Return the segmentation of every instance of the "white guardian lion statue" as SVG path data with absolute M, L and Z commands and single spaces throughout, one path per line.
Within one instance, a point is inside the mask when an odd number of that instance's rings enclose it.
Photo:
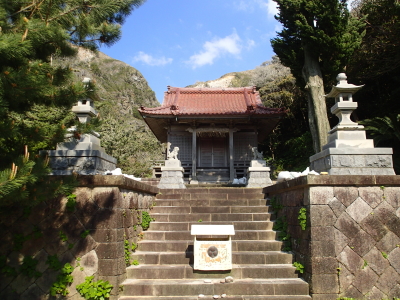
M 167 156 L 168 160 L 175 159 L 175 160 L 179 159 L 177 158 L 179 150 L 179 147 L 174 147 L 172 151 L 170 151 L 171 143 L 168 143 Z

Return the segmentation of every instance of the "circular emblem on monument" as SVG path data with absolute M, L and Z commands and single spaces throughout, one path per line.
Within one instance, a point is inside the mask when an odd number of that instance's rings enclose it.
M 214 258 L 218 256 L 218 249 L 214 246 L 212 246 L 208 248 L 207 253 L 209 257 Z

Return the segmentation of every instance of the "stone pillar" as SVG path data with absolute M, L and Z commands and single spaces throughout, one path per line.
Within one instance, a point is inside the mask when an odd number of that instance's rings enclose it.
M 192 133 L 192 178 L 190 183 L 193 184 L 198 184 L 197 177 L 197 132 L 196 128 L 193 128 Z
M 270 168 L 266 166 L 266 162 L 263 160 L 251 160 L 251 165 L 248 169 L 247 174 L 248 178 L 248 182 L 247 187 L 253 187 L 251 188 L 261 187 L 265 187 L 269 186 L 273 184 L 270 178 Z
M 230 182 L 233 182 L 234 178 L 234 163 L 233 142 L 233 130 L 231 127 L 229 130 L 229 158 L 230 176 Z
M 160 181 L 157 187 L 161 189 L 185 189 L 186 187 L 184 183 L 183 176 L 184 170 L 179 159 L 169 159 L 165 161 L 165 166 L 161 168 L 162 173 Z

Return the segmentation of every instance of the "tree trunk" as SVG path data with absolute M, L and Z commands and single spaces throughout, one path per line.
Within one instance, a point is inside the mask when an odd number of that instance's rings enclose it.
M 314 150 L 316 153 L 322 151 L 322 146 L 326 144 L 330 127 L 327 114 L 322 75 L 318 61 L 318 59 L 313 56 L 306 45 L 304 48 L 305 61 L 302 72 L 303 73 L 303 77 L 306 83 L 306 89 L 308 96 L 308 112 L 309 124 L 313 142 Z

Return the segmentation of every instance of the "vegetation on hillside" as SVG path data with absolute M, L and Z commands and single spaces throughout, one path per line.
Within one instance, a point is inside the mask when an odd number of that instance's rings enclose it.
M 400 95 L 400 2 L 390 0 L 358 0 L 353 2 L 353 8 L 352 12 L 356 17 L 365 19 L 366 34 L 359 49 L 355 52 L 350 61 L 347 69 L 347 73 L 353 84 L 366 84 L 355 96 L 355 100 L 360 104 L 353 117 L 357 120 L 363 120 L 363 125 L 366 125 L 377 146 L 382 147 L 392 147 L 394 152 L 395 173 L 400 174 L 400 103 Z
M 313 154 L 312 138 L 309 129 L 307 110 L 307 103 L 303 100 L 307 97 L 302 90 L 296 85 L 296 81 L 289 68 L 282 65 L 276 56 L 269 62 L 265 62 L 254 70 L 250 83 L 256 86 L 260 94 L 263 104 L 268 107 L 283 107 L 287 109 L 288 113 L 287 115 L 259 147 L 264 153 L 265 158 L 272 167 L 275 176 L 279 171 L 285 170 L 302 171 L 309 165 L 309 156 Z
M 154 107 L 159 105 L 154 93 L 150 88 L 146 80 L 139 71 L 123 62 L 114 59 L 100 52 L 94 53 L 83 49 L 79 49 L 77 57 L 70 59 L 56 59 L 55 63 L 65 66 L 70 66 L 74 71 L 76 81 L 80 81 L 85 77 L 91 78 L 95 81 L 96 93 L 99 99 L 94 104 L 100 114 L 101 124 L 97 130 L 101 135 L 101 144 L 105 149 L 106 153 L 118 159 L 117 167 L 121 168 L 124 173 L 142 177 L 150 176 L 152 172 L 151 167 L 153 160 L 163 159 L 161 145 L 142 119 L 137 110 L 140 106 Z

